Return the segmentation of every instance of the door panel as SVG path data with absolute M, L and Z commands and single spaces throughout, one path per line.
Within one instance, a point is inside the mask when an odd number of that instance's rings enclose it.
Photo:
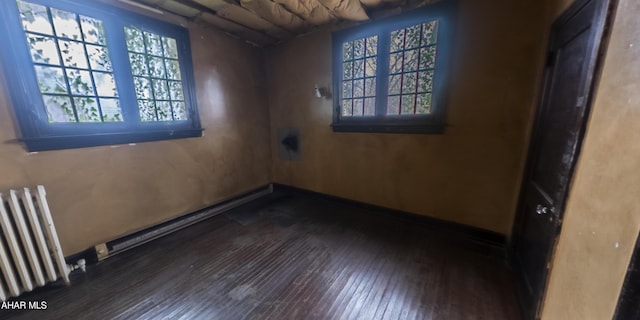
M 564 207 L 572 174 L 578 155 L 588 112 L 599 50 L 609 5 L 609 0 L 577 0 L 554 24 L 552 30 L 549 57 L 546 67 L 542 94 L 532 137 L 512 241 L 511 258 L 520 280 L 520 299 L 527 319 L 538 318 L 541 302 L 544 296 L 553 249 L 560 229 Z
M 540 149 L 537 154 L 537 160 L 533 165 L 534 170 L 530 180 L 536 183 L 545 194 L 551 197 L 552 205 L 556 205 L 556 201 L 561 199 L 561 195 L 566 188 L 578 135 L 580 124 L 584 109 L 582 105 L 578 105 L 581 95 L 580 80 L 582 76 L 584 55 L 588 47 L 589 33 L 585 31 L 580 34 L 573 40 L 557 50 L 553 84 L 550 91 L 544 122 L 541 126 L 540 141 Z

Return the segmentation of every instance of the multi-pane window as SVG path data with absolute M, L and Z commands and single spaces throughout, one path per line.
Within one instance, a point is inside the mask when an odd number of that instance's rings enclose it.
M 177 48 L 175 39 L 163 36 L 131 27 L 125 27 L 125 31 L 130 64 L 131 64 L 139 113 L 141 121 L 160 121 L 187 120 L 180 70 Z
M 335 131 L 408 132 L 440 133 L 444 127 L 445 90 L 448 76 L 447 67 L 451 49 L 451 34 L 453 9 L 451 1 L 444 1 L 398 16 L 374 22 L 351 29 L 338 32 L 333 34 L 334 57 L 334 77 L 336 92 L 333 127 Z
M 39 90 L 42 95 L 49 122 L 97 122 L 122 121 L 122 114 L 110 60 L 102 21 L 70 12 L 18 0 L 21 21 L 29 47 L 36 75 Z
M 186 29 L 105 5 L 74 0 L 10 0 L 0 2 L 0 19 L 6 22 L 0 26 L 0 31 L 7 35 L 6 50 L 0 52 L 6 75 L 10 92 L 21 135 L 29 150 L 46 150 L 200 136 L 201 132 L 195 103 L 188 34 Z
M 377 35 L 369 37 L 350 41 L 343 44 L 343 65 L 342 88 L 342 116 L 366 116 L 375 114 L 376 77 L 377 57 Z
M 432 21 L 393 31 L 390 36 L 389 79 L 387 105 L 387 114 L 398 114 L 403 115 L 426 114 L 430 113 L 433 90 L 434 72 L 437 49 L 437 30 L 438 20 Z

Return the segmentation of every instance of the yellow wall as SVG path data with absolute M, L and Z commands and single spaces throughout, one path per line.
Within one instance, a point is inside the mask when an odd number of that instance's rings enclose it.
M 28 154 L 22 146 L 8 141 L 16 139 L 9 103 L 4 84 L 0 84 L 0 141 L 5 142 L 0 144 L 0 190 L 42 184 L 46 186 L 54 220 L 60 236 L 64 253 L 68 255 L 122 235 L 207 206 L 270 182 L 269 174 L 270 162 L 268 109 L 261 51 L 215 31 L 193 25 L 190 30 L 198 106 L 202 125 L 205 130 L 205 137 L 128 145 L 86 148 Z
M 273 175 L 275 182 L 482 228 L 505 234 L 510 232 L 518 194 L 532 111 L 536 100 L 539 74 L 545 45 L 547 22 L 545 7 L 534 1 L 514 1 L 510 0 L 488 1 L 462 0 L 460 4 L 456 53 L 453 64 L 456 71 L 451 85 L 446 134 L 440 135 L 347 133 L 333 133 L 329 125 L 332 118 L 332 103 L 330 99 L 318 99 L 313 96 L 313 86 L 331 87 L 331 35 L 327 30 L 314 33 L 273 48 L 266 53 L 272 132 L 272 150 L 277 150 L 276 134 L 279 128 L 294 127 L 301 131 L 302 160 L 292 162 L 280 160 L 277 152 L 273 152 Z
M 582 152 L 571 189 L 563 226 L 553 264 L 548 291 L 543 311 L 543 319 L 612 319 L 636 238 L 640 229 L 640 180 L 638 174 L 640 166 L 640 45 L 640 3 L 636 0 L 620 0 L 604 65 L 602 76 L 593 107 Z

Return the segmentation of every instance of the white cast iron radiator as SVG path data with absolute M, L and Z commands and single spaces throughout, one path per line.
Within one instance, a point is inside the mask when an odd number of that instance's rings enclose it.
M 5 301 L 11 297 L 16 297 L 22 293 L 32 291 L 35 287 L 39 287 L 62 278 L 65 284 L 69 285 L 69 268 L 66 264 L 46 199 L 46 192 L 44 186 L 38 186 L 34 192 L 25 187 L 22 191 L 11 190 L 0 194 L 0 267 L 1 271 L 0 282 L 0 300 Z

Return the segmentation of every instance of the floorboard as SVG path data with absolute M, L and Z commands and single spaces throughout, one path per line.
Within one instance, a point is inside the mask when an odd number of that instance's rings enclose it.
M 379 213 L 374 210 L 311 195 L 276 193 L 88 267 L 87 273 L 72 273 L 72 287 L 54 285 L 20 297 L 21 301 L 47 301 L 47 310 L 21 311 L 0 310 L 0 318 L 7 319 L 445 319 L 520 319 L 512 275 L 500 253 L 441 229 Z

